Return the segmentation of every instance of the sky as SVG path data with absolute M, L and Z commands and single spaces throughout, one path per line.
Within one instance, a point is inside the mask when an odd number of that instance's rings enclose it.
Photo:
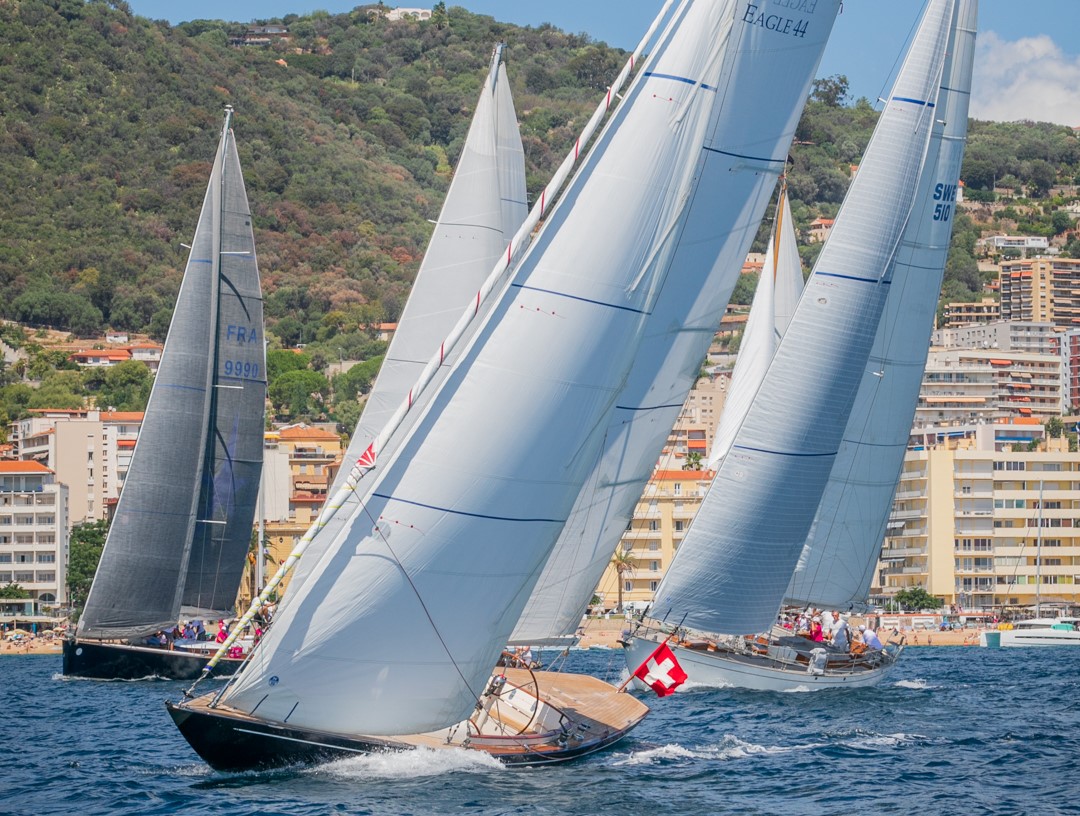
M 1080 0 L 981 0 L 979 15 L 979 32 L 970 112 L 973 118 L 1006 121 L 1029 119 L 1080 127 Z M 817 76 L 846 75 L 852 100 L 864 96 L 873 101 L 887 92 L 922 5 L 911 0 L 844 0 Z M 508 22 L 534 26 L 546 22 L 573 33 L 587 32 L 591 37 L 628 50 L 634 47 L 660 8 L 663 0 L 447 0 L 447 7 L 458 6 Z M 176 23 L 192 19 L 219 18 L 245 22 L 321 10 L 339 14 L 360 5 L 354 0 L 222 0 L 128 0 L 135 14 Z M 415 7 L 430 7 L 430 3 L 415 2 Z

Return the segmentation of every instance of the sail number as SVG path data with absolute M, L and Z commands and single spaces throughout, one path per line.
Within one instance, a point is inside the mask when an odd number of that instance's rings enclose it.
M 934 189 L 933 200 L 940 203 L 935 204 L 933 216 L 933 220 L 946 222 L 950 220 L 953 208 L 952 202 L 956 201 L 957 185 L 951 184 L 938 183 Z
M 224 372 L 225 376 L 249 379 L 258 377 L 260 367 L 258 363 L 253 363 L 249 361 L 231 360 L 224 360 Z

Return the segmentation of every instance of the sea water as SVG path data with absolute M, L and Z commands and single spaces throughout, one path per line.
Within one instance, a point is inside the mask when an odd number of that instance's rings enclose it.
M 192 751 L 170 721 L 163 704 L 180 698 L 186 683 L 165 681 L 103 682 L 61 678 L 59 656 L 0 656 L 0 814 L 14 816 L 124 814 L 571 814 L 634 816 L 678 814 L 903 814 L 1080 814 L 1080 648 L 991 649 L 972 647 L 908 648 L 891 675 L 878 688 L 780 693 L 696 687 L 664 699 L 647 697 L 653 713 L 616 747 L 573 763 L 535 769 L 507 769 L 478 752 L 414 752 L 360 756 L 305 769 L 229 774 L 212 771 Z M 572 652 L 570 667 L 612 680 L 625 673 L 619 649 Z

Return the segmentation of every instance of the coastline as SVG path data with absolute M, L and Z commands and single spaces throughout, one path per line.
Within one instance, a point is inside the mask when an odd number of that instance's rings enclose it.
M 610 618 L 589 618 L 583 627 L 583 633 L 578 645 L 582 648 L 620 648 L 618 641 L 623 631 L 631 626 L 631 622 L 621 617 Z M 971 628 L 962 630 L 938 631 L 918 630 L 905 632 L 907 647 L 942 646 L 978 646 L 980 629 Z M 0 656 L 7 655 L 35 654 L 40 655 L 61 654 L 61 641 L 57 639 L 49 640 L 35 639 L 24 644 L 5 642 L 0 645 Z

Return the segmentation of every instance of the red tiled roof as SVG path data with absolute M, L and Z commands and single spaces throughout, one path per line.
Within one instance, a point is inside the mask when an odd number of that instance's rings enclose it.
M 53 473 L 52 470 L 35 461 L 19 460 L 8 460 L 6 461 L 0 461 L 0 473 Z
M 137 421 L 141 422 L 144 418 L 144 412 L 132 411 L 103 411 L 100 415 L 101 421 L 128 421 L 130 422 Z

